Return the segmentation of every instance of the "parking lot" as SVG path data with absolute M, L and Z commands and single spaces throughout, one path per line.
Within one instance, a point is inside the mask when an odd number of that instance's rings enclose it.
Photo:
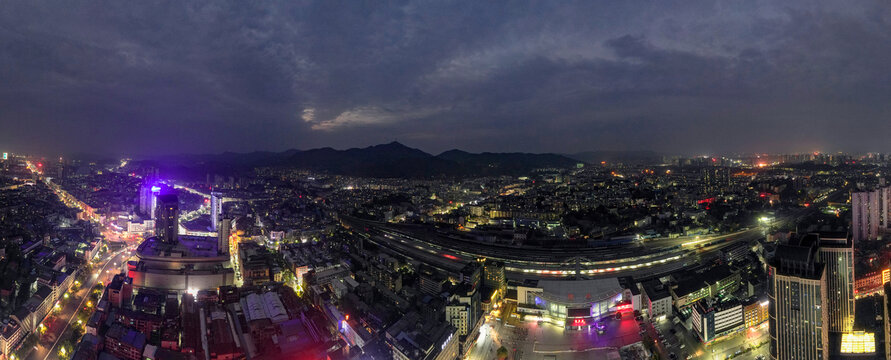
M 504 345 L 509 351 L 511 359 L 554 359 L 607 358 L 607 353 L 616 352 L 618 348 L 641 341 L 638 323 L 630 314 L 620 319 L 610 318 L 602 320 L 603 328 L 601 333 L 594 329 L 576 330 L 567 330 L 562 327 L 544 322 L 528 321 L 512 321 L 508 324 L 495 319 L 488 321 L 481 342 L 477 344 L 479 348 L 472 352 L 470 358 L 488 358 L 498 346 Z
M 651 335 L 658 350 L 665 359 L 701 359 L 716 360 L 720 359 L 755 360 L 762 356 L 766 357 L 768 350 L 768 345 L 762 345 L 754 349 L 749 349 L 757 344 L 764 344 L 767 340 L 767 329 L 766 325 L 750 329 L 746 329 L 732 335 L 722 338 L 707 345 L 700 343 L 696 335 L 686 330 L 682 325 L 665 320 L 666 321 L 657 321 L 651 329 Z

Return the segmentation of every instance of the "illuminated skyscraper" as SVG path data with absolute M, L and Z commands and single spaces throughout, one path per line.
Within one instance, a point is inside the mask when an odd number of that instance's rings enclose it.
M 157 197 L 160 193 L 162 189 L 154 180 L 146 180 L 141 186 L 139 192 L 139 209 L 142 214 L 147 216 L 153 220 L 155 217 L 155 212 L 157 205 Z
M 212 192 L 210 199 L 210 213 L 212 225 L 212 231 L 219 231 L 220 222 L 222 214 L 222 194 L 219 192 Z
M 178 240 L 178 219 L 179 215 L 178 206 L 178 198 L 176 194 L 162 194 L 157 197 L 156 222 L 156 235 L 162 243 L 176 244 Z
M 825 265 L 828 302 L 828 327 L 830 332 L 849 332 L 853 330 L 855 310 L 854 285 L 854 267 L 853 242 L 846 232 L 841 233 L 820 233 L 818 261 Z
M 826 323 L 829 317 L 827 272 L 824 264 L 818 261 L 819 237 L 813 233 L 790 240 L 789 244 L 779 245 L 768 265 L 768 277 L 770 356 L 773 360 L 825 360 L 829 358 L 828 343 L 829 327 Z

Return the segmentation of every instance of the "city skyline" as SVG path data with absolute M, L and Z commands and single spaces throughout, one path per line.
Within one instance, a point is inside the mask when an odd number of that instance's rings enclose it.
M 886 144 L 871 134 L 890 131 L 887 103 L 891 90 L 887 87 L 888 7 L 877 1 L 852 4 L 798 2 L 737 4 L 719 2 L 476 4 L 427 4 L 410 1 L 396 4 L 269 3 L 205 4 L 178 2 L 164 4 L 80 3 L 62 7 L 46 1 L 8 4 L 0 12 L 1 63 L 0 76 L 0 143 L 19 152 L 126 154 L 247 152 L 261 150 L 362 147 L 396 140 L 433 154 L 457 147 L 468 151 L 569 153 L 602 150 L 649 150 L 666 153 L 890 151 Z
M 592 1 L 508 2 L 275 0 L 256 2 L 38 0 L 0 4 L 0 360 L 244 360 L 575 360 L 769 360 L 891 359 L 891 145 L 879 134 L 891 132 L 891 8 L 886 1 Z

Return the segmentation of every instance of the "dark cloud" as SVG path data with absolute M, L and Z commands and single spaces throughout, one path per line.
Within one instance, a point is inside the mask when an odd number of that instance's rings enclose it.
M 602 149 L 645 149 L 683 153 L 745 151 L 890 151 L 885 140 L 874 135 L 890 131 L 891 72 L 886 69 L 891 61 L 891 9 L 881 1 L 843 4 L 806 1 L 756 2 L 687 1 L 679 2 L 513 2 L 347 1 L 218 2 L 164 1 L 140 2 L 28 2 L 3 2 L 0 15 L 0 146 L 14 151 L 59 152 L 152 153 L 276 150 L 294 148 L 363 146 L 395 139 L 432 152 L 456 147 L 474 151 L 578 151 Z

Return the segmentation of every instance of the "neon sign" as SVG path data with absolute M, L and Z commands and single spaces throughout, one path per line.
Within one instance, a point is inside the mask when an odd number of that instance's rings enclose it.
M 632 310 L 632 304 L 622 304 L 616 306 L 616 311 L 621 312 L 627 312 Z
M 580 319 L 580 318 L 578 319 L 574 319 L 572 323 L 572 326 L 582 326 L 586 325 L 586 321 L 584 319 Z

